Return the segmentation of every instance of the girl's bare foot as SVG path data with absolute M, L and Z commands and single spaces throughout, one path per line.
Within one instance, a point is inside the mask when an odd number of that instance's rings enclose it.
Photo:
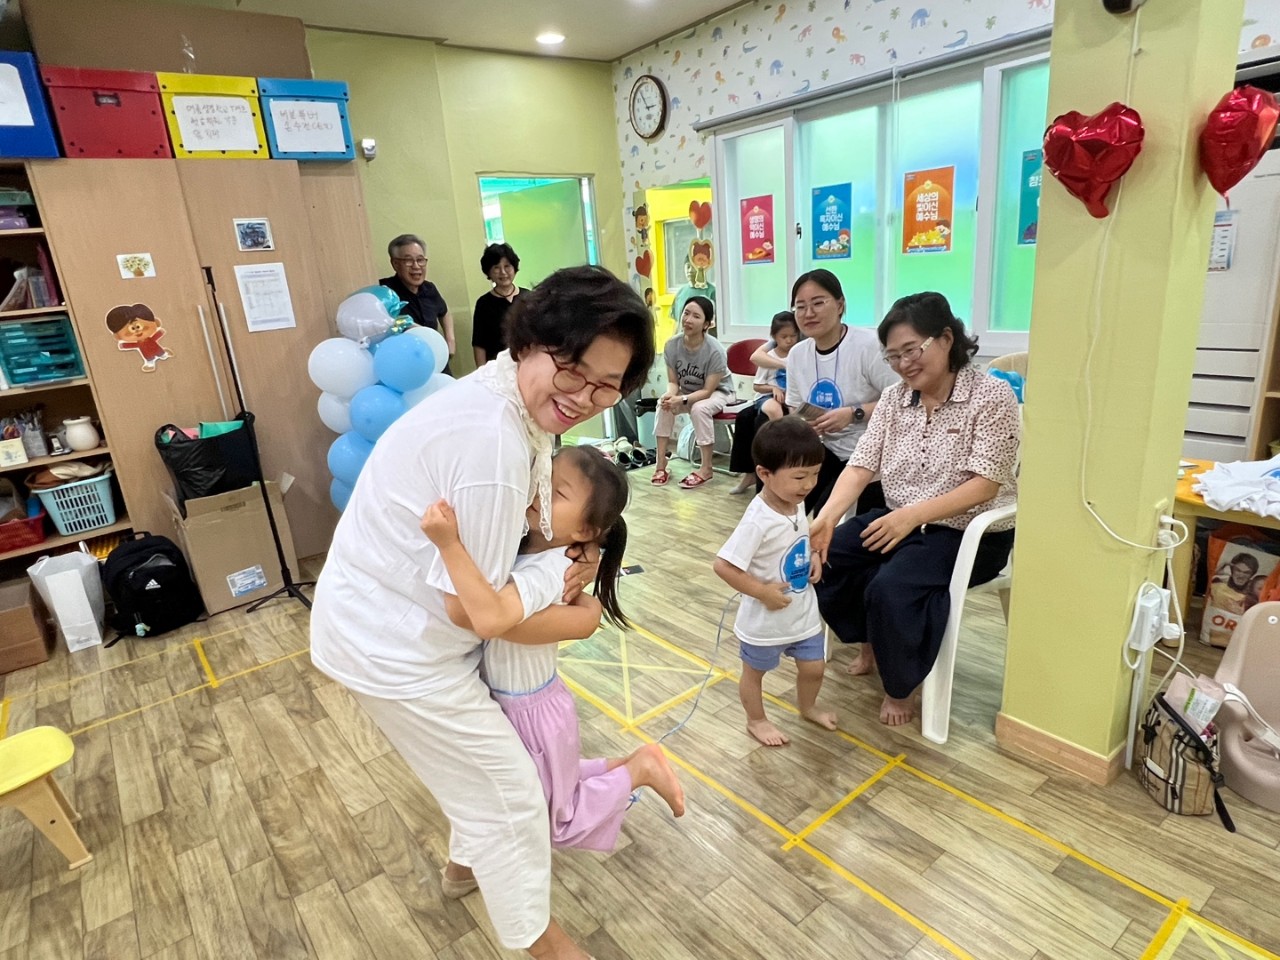
M 874 651 L 870 643 L 862 642 L 859 653 L 847 668 L 848 673 L 855 676 L 868 675 L 875 671 L 876 664 Z
M 827 710 L 815 706 L 806 711 L 802 711 L 803 718 L 823 728 L 833 731 L 837 729 L 837 716 L 835 712 Z
M 908 724 L 914 719 L 915 709 L 913 697 L 898 699 L 886 695 L 880 711 L 880 722 L 890 726 L 895 726 Z
M 789 743 L 789 738 L 778 728 L 767 719 L 748 720 L 747 729 L 750 735 L 766 746 L 782 746 Z
M 631 775 L 633 788 L 647 786 L 653 789 L 669 806 L 676 817 L 682 816 L 685 811 L 684 793 L 675 773 L 661 747 L 656 744 L 648 744 L 636 751 L 626 760 L 626 765 Z

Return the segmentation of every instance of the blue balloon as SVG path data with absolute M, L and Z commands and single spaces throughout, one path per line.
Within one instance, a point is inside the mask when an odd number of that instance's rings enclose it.
M 382 383 L 403 393 L 422 387 L 435 372 L 435 358 L 429 346 L 419 338 L 405 334 L 400 334 L 388 338 L 382 342 L 374 360 L 375 374 Z
M 338 437 L 328 450 L 327 464 L 333 477 L 353 487 L 356 480 L 373 449 L 373 444 L 352 430 Z
M 382 384 L 376 384 L 358 391 L 350 400 L 350 413 L 352 429 L 367 441 L 375 442 L 382 434 L 406 409 L 402 394 Z
M 353 487 L 341 480 L 335 478 L 331 481 L 330 490 L 330 498 L 332 503 L 340 512 L 344 511 L 351 495 L 353 491 Z
M 406 305 L 392 289 L 379 284 L 359 288 L 355 293 L 370 293 L 379 299 L 392 317 L 398 317 L 403 311 Z

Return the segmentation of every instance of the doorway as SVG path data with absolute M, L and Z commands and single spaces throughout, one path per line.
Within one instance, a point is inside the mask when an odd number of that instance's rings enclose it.
M 520 285 L 531 288 L 558 268 L 599 262 L 592 182 L 590 177 L 510 176 L 480 176 L 479 183 L 487 243 L 508 243 L 520 257 Z

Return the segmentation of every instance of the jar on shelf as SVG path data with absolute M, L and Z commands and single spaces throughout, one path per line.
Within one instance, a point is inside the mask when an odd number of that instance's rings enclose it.
M 67 443 L 72 451 L 83 452 L 97 448 L 100 444 L 100 437 L 89 416 L 67 419 L 63 421 Z

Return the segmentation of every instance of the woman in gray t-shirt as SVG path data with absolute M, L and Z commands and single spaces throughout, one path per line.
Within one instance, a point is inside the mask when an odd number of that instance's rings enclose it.
M 651 483 L 664 486 L 670 480 L 667 468 L 668 450 L 676 416 L 681 413 L 690 413 L 700 454 L 700 466 L 679 482 L 682 489 L 693 489 L 712 479 L 712 458 L 714 442 L 714 417 L 735 397 L 725 348 L 708 332 L 714 324 L 714 305 L 706 297 L 695 296 L 688 299 L 680 318 L 682 333 L 670 339 L 665 346 L 663 354 L 667 369 L 668 388 L 657 404 L 655 435 L 657 440 L 656 465 Z

